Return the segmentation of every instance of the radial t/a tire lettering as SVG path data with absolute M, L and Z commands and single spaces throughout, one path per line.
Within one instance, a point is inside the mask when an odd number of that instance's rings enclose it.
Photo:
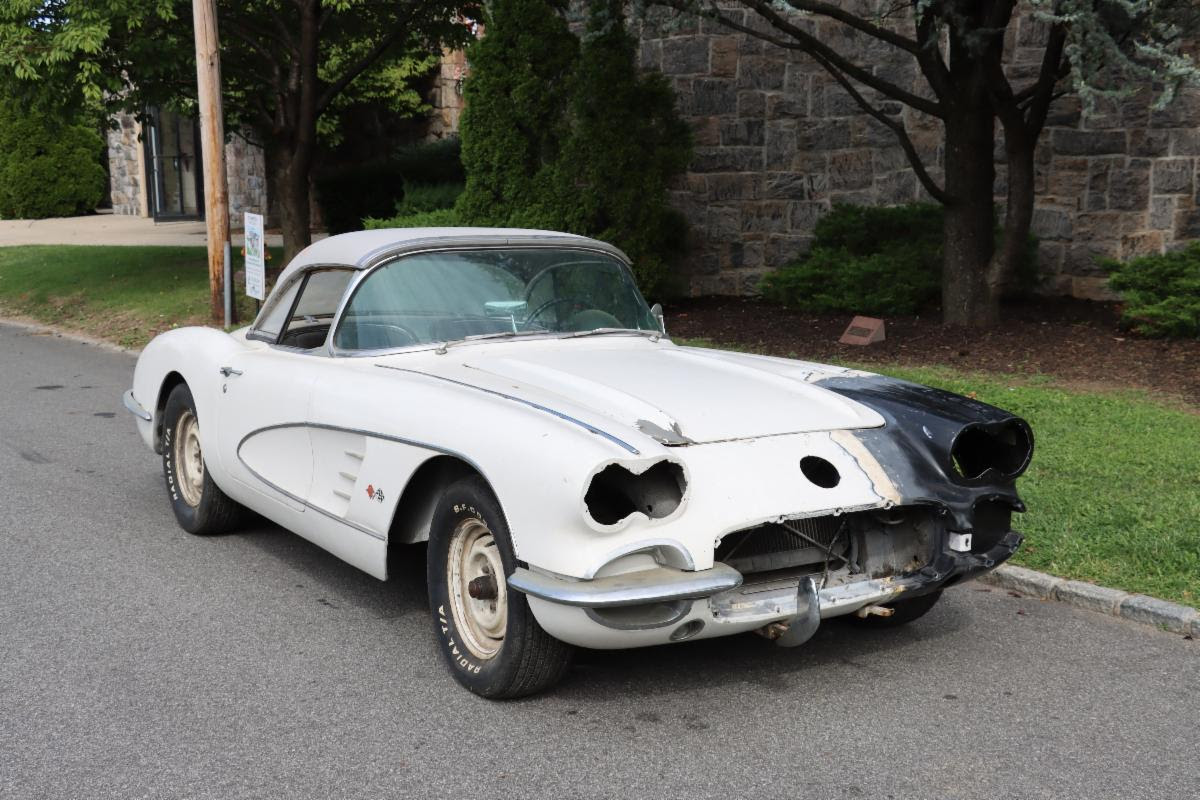
M 199 436 L 200 422 L 190 390 L 186 384 L 180 384 L 172 389 L 165 406 L 163 421 L 163 468 L 166 487 L 177 521 L 184 530 L 197 535 L 209 535 L 227 532 L 241 520 L 244 509 L 217 486 L 206 467 Z
M 427 554 L 428 589 L 433 626 L 439 646 L 455 678 L 470 691 L 491 699 L 515 698 L 540 692 L 560 680 L 570 665 L 571 647 L 545 633 L 536 621 L 523 594 L 509 589 L 506 581 L 517 565 L 504 516 L 491 490 L 480 477 L 468 477 L 447 486 L 434 511 Z

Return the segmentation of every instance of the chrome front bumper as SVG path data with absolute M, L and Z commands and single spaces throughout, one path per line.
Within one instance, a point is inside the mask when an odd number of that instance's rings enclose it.
M 662 567 L 589 580 L 574 580 L 518 567 L 508 579 L 509 586 L 528 595 L 563 605 L 594 608 L 608 608 L 670 602 L 705 597 L 738 587 L 744 579 L 737 570 L 717 562 L 710 570 L 690 571 Z
M 852 613 L 865 606 L 889 601 L 924 582 L 917 578 L 893 578 L 869 579 L 817 589 L 811 576 L 802 576 L 745 584 L 738 570 L 718 562 L 710 570 L 690 571 L 661 567 L 591 580 L 573 580 L 519 567 L 508 579 L 509 586 L 528 595 L 561 605 L 604 609 L 706 599 L 713 623 L 743 625 L 749 622 L 767 623 L 810 613 L 809 609 L 815 605 L 821 619 Z
M 810 638 L 823 620 L 854 613 L 865 608 L 931 592 L 989 571 L 1008 559 L 1021 543 L 1021 534 L 1011 530 L 987 553 L 957 552 L 946 549 L 936 554 L 929 564 L 911 573 L 874 579 L 861 574 L 806 575 L 769 579 L 751 573 L 749 583 L 736 569 L 719 562 L 708 570 L 688 571 L 663 566 L 590 580 L 573 578 L 527 568 L 517 568 L 507 581 L 512 590 L 524 593 L 537 620 L 548 633 L 566 642 L 589 648 L 612 649 L 658 645 L 690 638 L 708 638 L 764 629 L 782 645 L 797 645 Z
M 123 402 L 126 409 L 141 420 L 146 421 L 151 421 L 154 417 L 145 409 L 141 405 L 134 396 L 132 389 L 123 394 Z

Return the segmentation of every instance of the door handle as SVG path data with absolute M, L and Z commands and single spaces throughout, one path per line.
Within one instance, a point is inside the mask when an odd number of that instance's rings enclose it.
M 219 367 L 220 374 L 227 378 L 231 376 L 239 376 L 244 373 L 240 370 L 227 366 Z

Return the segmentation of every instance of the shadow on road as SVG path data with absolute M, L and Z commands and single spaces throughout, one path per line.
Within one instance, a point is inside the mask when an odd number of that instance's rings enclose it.
M 732 678 L 770 690 L 788 691 L 805 672 L 834 668 L 878 672 L 887 679 L 877 664 L 881 653 L 892 657 L 911 648 L 926 648 L 931 641 L 952 635 L 972 622 L 967 608 L 944 600 L 924 621 L 892 630 L 864 629 L 847 620 L 828 620 L 806 646 L 794 649 L 782 648 L 754 634 L 748 634 L 630 650 L 577 650 L 575 665 L 554 696 L 596 701 L 617 689 L 624 694 L 661 695 L 666 686 L 673 692 L 686 692 Z M 345 606 L 351 605 L 381 619 L 422 618 L 428 616 L 424 544 L 401 546 L 390 563 L 391 579 L 384 584 L 292 533 L 261 519 L 251 528 L 231 536 L 271 556 Z

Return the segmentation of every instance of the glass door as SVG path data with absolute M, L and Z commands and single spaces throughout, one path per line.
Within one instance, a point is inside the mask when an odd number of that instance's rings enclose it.
M 198 218 L 203 216 L 203 193 L 196 121 L 165 110 L 151 109 L 145 136 L 150 188 L 149 206 L 154 219 L 177 219 Z

